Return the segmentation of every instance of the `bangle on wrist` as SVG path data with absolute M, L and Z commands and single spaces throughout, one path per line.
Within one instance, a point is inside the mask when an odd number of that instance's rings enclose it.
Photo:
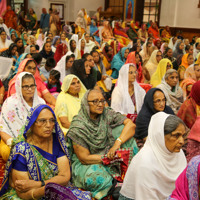
M 120 138 L 116 138 L 118 139 L 116 140 L 120 142 L 120 146 L 122 144 L 122 140 Z
M 34 193 L 35 189 L 33 189 L 31 194 L 33 194 L 31 196 L 33 200 L 37 200 L 38 199 L 34 198 Z

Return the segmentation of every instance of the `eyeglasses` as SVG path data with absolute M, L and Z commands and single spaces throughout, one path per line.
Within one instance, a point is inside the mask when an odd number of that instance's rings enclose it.
M 106 100 L 92 100 L 94 101 L 89 101 L 87 102 L 91 102 L 95 105 L 99 105 L 100 102 L 103 106 L 104 105 L 106 104 Z
M 164 102 L 166 102 L 166 98 L 162 99 L 159 99 L 155 101 L 152 101 L 156 104 L 166 103 Z
M 34 89 L 35 89 L 37 85 L 34 84 L 30 85 L 25 85 L 21 87 L 25 90 L 29 90 L 30 87 L 32 91 Z
M 38 126 L 43 126 L 47 125 L 47 121 L 48 121 L 50 125 L 55 125 L 56 121 L 57 120 L 53 118 L 51 119 L 47 120 L 49 119 L 39 119 L 34 122 L 37 123 Z

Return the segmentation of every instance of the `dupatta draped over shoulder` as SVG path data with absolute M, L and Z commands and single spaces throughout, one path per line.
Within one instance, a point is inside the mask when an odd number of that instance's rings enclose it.
M 34 108 L 31 108 L 31 110 L 28 115 L 25 123 L 25 127 L 24 125 L 21 130 L 21 134 L 16 138 L 14 140 L 12 145 L 13 145 L 10 156 L 7 162 L 5 174 L 0 193 L 0 196 L 4 194 L 8 188 L 9 184 L 9 173 L 10 173 L 13 166 L 13 162 L 18 159 L 18 154 L 24 155 L 25 159 L 26 159 L 27 167 L 30 178 L 31 179 L 37 181 L 46 180 L 50 177 L 46 177 L 44 173 L 43 175 L 38 165 L 38 162 L 35 156 L 35 151 L 32 149 L 36 149 L 33 146 L 26 142 L 27 138 L 27 133 L 36 120 L 42 109 L 46 108 L 50 110 L 55 118 L 56 119 L 55 115 L 53 111 L 49 106 L 40 104 Z M 64 136 L 57 122 L 56 122 L 54 131 L 53 132 L 58 140 L 60 144 L 60 146 L 64 153 L 70 161 L 70 158 L 64 138 Z M 50 166 L 52 174 L 49 176 L 51 177 L 55 176 L 58 172 L 58 168 L 57 164 L 52 163 Z
M 90 113 L 89 106 L 87 98 L 90 91 L 90 90 L 85 93 L 85 94 L 81 102 L 81 107 L 79 113 L 73 119 L 71 123 L 70 128 L 67 135 L 72 141 L 81 146 L 89 150 L 91 154 L 100 154 L 102 155 L 108 152 L 108 151 L 114 144 L 115 140 L 112 134 L 112 128 L 114 128 L 120 125 L 122 125 L 126 117 L 116 112 L 112 109 L 108 107 L 104 108 L 103 114 L 99 115 L 99 116 L 97 120 L 92 120 L 90 117 Z
M 150 199 L 157 200 L 166 199 L 171 193 L 175 187 L 175 182 L 180 173 L 183 171 L 187 164 L 186 159 L 182 150 L 178 153 L 171 153 L 167 148 L 165 144 L 164 131 L 164 126 L 165 122 L 169 115 L 163 112 L 159 112 L 152 116 L 149 126 L 148 132 L 148 136 L 143 148 L 139 152 L 136 156 L 134 156 L 126 174 L 122 188 L 120 192 L 123 196 L 133 199 L 139 200 Z

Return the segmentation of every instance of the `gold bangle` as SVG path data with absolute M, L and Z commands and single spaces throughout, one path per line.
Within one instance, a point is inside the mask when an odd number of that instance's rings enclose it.
M 119 143 L 122 144 L 122 140 L 119 138 L 117 138 L 117 141 L 121 142 Z
M 33 194 L 35 190 L 34 188 L 32 191 L 32 198 L 33 200 L 37 200 L 38 199 L 34 198 L 34 194 Z

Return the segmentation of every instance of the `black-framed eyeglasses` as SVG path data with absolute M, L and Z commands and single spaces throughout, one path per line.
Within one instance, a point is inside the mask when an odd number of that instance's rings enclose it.
M 87 102 L 91 102 L 95 105 L 99 105 L 101 103 L 103 105 L 107 104 L 106 103 L 106 100 L 91 100 L 93 101 L 89 101 Z
M 21 87 L 25 90 L 29 90 L 30 87 L 32 91 L 34 89 L 35 89 L 37 85 L 34 84 L 30 85 L 25 85 Z
M 57 120 L 53 118 L 51 119 L 48 120 L 49 119 L 39 119 L 34 122 L 39 126 L 44 126 L 48 123 L 46 122 L 48 121 L 50 125 L 55 125 L 56 121 Z

